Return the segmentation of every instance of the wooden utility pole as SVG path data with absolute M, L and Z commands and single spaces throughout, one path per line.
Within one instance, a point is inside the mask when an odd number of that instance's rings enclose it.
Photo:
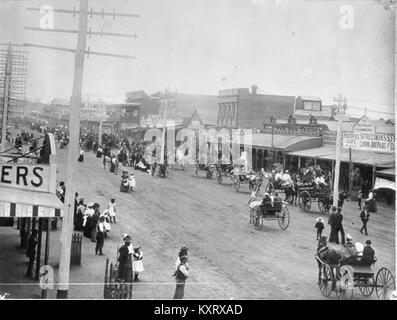
M 91 10 L 88 12 L 88 0 L 80 0 L 80 6 L 79 10 L 74 10 L 54 9 L 53 12 L 65 13 L 79 15 L 79 26 L 78 30 L 50 29 L 42 29 L 27 27 L 25 29 L 36 31 L 45 31 L 71 33 L 78 33 L 77 49 L 73 49 L 42 45 L 28 43 L 24 43 L 24 46 L 71 52 L 75 54 L 74 78 L 69 123 L 70 139 L 67 162 L 66 191 L 61 235 L 60 239 L 61 245 L 57 294 L 57 298 L 67 298 L 69 286 L 69 280 L 70 258 L 75 198 L 76 187 L 75 172 L 79 150 L 80 124 L 80 112 L 82 97 L 81 98 L 82 89 L 84 62 L 84 54 L 112 57 L 134 59 L 134 56 L 89 51 L 89 47 L 86 51 L 86 41 L 87 35 L 114 36 L 125 37 L 130 35 L 115 33 L 92 32 L 91 29 L 87 30 L 88 13 L 91 17 L 93 16 L 103 16 L 122 17 L 129 17 L 136 18 L 140 15 L 125 13 L 115 13 L 115 10 L 111 13 L 100 12 Z M 40 8 L 27 8 L 27 10 L 34 11 L 40 11 Z M 136 38 L 136 34 L 130 37 Z
M 1 151 L 4 151 L 6 148 L 6 138 L 7 129 L 8 107 L 9 93 L 10 87 L 11 65 L 12 61 L 11 60 L 11 55 L 12 47 L 10 42 L 8 45 L 8 51 L 6 60 L 5 73 L 4 94 L 3 109 L 2 130 Z
M 161 154 L 160 163 L 163 164 L 165 163 L 164 155 L 165 151 L 165 142 L 166 134 L 167 116 L 169 100 L 169 92 L 168 87 L 165 91 L 165 96 L 164 109 L 163 114 L 164 112 L 163 122 L 162 139 L 161 150 Z
M 343 98 L 341 94 L 340 93 L 337 100 L 338 108 L 337 116 L 338 124 L 337 132 L 336 147 L 335 172 L 334 178 L 333 197 L 333 205 L 336 206 L 338 205 L 339 188 L 340 166 L 340 152 L 342 137 L 342 132 L 343 114 L 342 116 L 343 108 Z
M 71 240 L 73 229 L 73 219 L 75 199 L 75 175 L 79 146 L 80 120 L 81 97 L 83 76 L 87 29 L 88 11 L 88 0 L 80 0 L 78 40 L 75 56 L 74 77 L 69 124 L 70 139 L 67 162 L 66 189 L 64 212 L 60 241 L 61 243 L 61 248 L 59 268 L 59 281 L 57 291 L 57 299 L 66 299 L 68 295 L 69 283 L 70 262 Z

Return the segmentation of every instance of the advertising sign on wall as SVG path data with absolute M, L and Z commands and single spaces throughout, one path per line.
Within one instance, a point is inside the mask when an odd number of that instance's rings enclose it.
M 387 133 L 376 133 L 375 128 L 370 122 L 368 118 L 364 116 L 355 124 L 353 128 L 353 132 L 343 132 L 343 148 L 349 148 L 370 151 L 378 152 L 393 153 L 395 152 L 395 134 Z

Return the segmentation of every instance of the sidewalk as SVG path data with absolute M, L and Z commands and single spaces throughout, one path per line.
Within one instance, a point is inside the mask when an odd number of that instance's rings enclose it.
M 41 289 L 38 281 L 25 276 L 28 264 L 28 259 L 26 256 L 26 249 L 19 248 L 20 241 L 19 232 L 15 227 L 0 227 L 0 294 L 9 293 L 8 299 L 41 299 Z M 82 262 L 81 266 L 71 266 L 70 273 L 70 284 L 68 298 L 91 299 L 103 299 L 103 283 L 105 268 L 106 256 L 96 256 L 93 253 L 94 244 L 88 239 L 83 237 L 82 250 Z M 58 229 L 51 231 L 49 263 L 54 269 L 54 283 L 57 283 L 58 266 L 60 251 L 60 244 L 59 240 L 61 227 L 61 223 L 58 222 Z M 48 290 L 47 299 L 56 298 L 56 286 L 53 290 Z M 43 232 L 43 239 L 42 256 L 41 264 L 43 264 L 44 258 L 45 232 Z

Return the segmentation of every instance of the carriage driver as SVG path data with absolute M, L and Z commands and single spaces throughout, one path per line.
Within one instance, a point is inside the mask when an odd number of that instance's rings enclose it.
M 291 182 L 291 177 L 288 170 L 286 170 L 282 177 L 282 179 L 284 183 L 288 183 Z
M 281 170 L 279 171 L 275 174 L 275 181 L 282 181 L 283 179 L 283 173 Z
M 327 185 L 325 181 L 325 177 L 324 174 L 323 174 L 316 176 L 314 180 L 315 185 L 317 190 L 324 189 Z

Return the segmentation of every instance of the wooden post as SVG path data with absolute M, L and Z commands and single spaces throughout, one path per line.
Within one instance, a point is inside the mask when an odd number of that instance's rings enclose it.
M 301 158 L 302 157 L 298 156 L 298 171 L 300 169 L 301 165 Z
M 350 146 L 349 148 L 349 198 L 351 197 L 353 181 L 353 171 L 352 154 L 352 150 Z
M 285 171 L 286 167 L 286 155 L 287 154 L 283 153 L 283 171 Z
M 44 261 L 44 265 L 48 265 L 49 255 L 50 237 L 50 218 L 47 218 L 46 231 L 46 235 L 45 252 Z
M 71 103 L 69 124 L 70 134 L 70 140 L 67 160 L 66 181 L 66 190 L 64 212 L 61 234 L 60 238 L 61 246 L 61 250 L 59 268 L 59 275 L 58 279 L 59 283 L 57 290 L 57 298 L 62 299 L 66 299 L 68 295 L 70 267 L 70 256 L 71 238 L 73 230 L 73 218 L 76 188 L 75 177 L 76 167 L 79 150 L 80 119 L 81 95 L 83 81 L 84 59 L 86 47 L 87 22 L 88 18 L 88 0 L 80 0 L 78 41 L 75 53 L 75 57 L 73 89 Z
M 337 116 L 338 120 L 337 137 L 336 142 L 336 149 L 335 170 L 334 186 L 333 195 L 333 205 L 338 206 L 339 183 L 340 169 L 340 152 L 342 136 L 342 96 L 343 95 L 339 94 L 338 99 L 338 112 Z
M 376 166 L 374 163 L 372 173 L 372 184 L 371 188 L 372 190 L 375 186 L 376 172 Z
M 37 251 L 36 264 L 36 268 L 35 279 L 38 280 L 39 278 L 40 269 L 41 257 L 42 238 L 43 220 L 43 218 L 39 218 L 38 233 L 38 240 Z
M 108 272 L 109 262 L 109 258 L 107 258 L 106 261 L 105 267 L 105 271 L 104 288 L 104 299 L 108 299 L 108 286 L 107 288 L 108 282 Z
M 27 249 L 28 249 L 28 242 L 30 235 L 32 223 L 31 218 L 27 218 L 27 227 L 26 231 L 25 236 L 24 248 Z

